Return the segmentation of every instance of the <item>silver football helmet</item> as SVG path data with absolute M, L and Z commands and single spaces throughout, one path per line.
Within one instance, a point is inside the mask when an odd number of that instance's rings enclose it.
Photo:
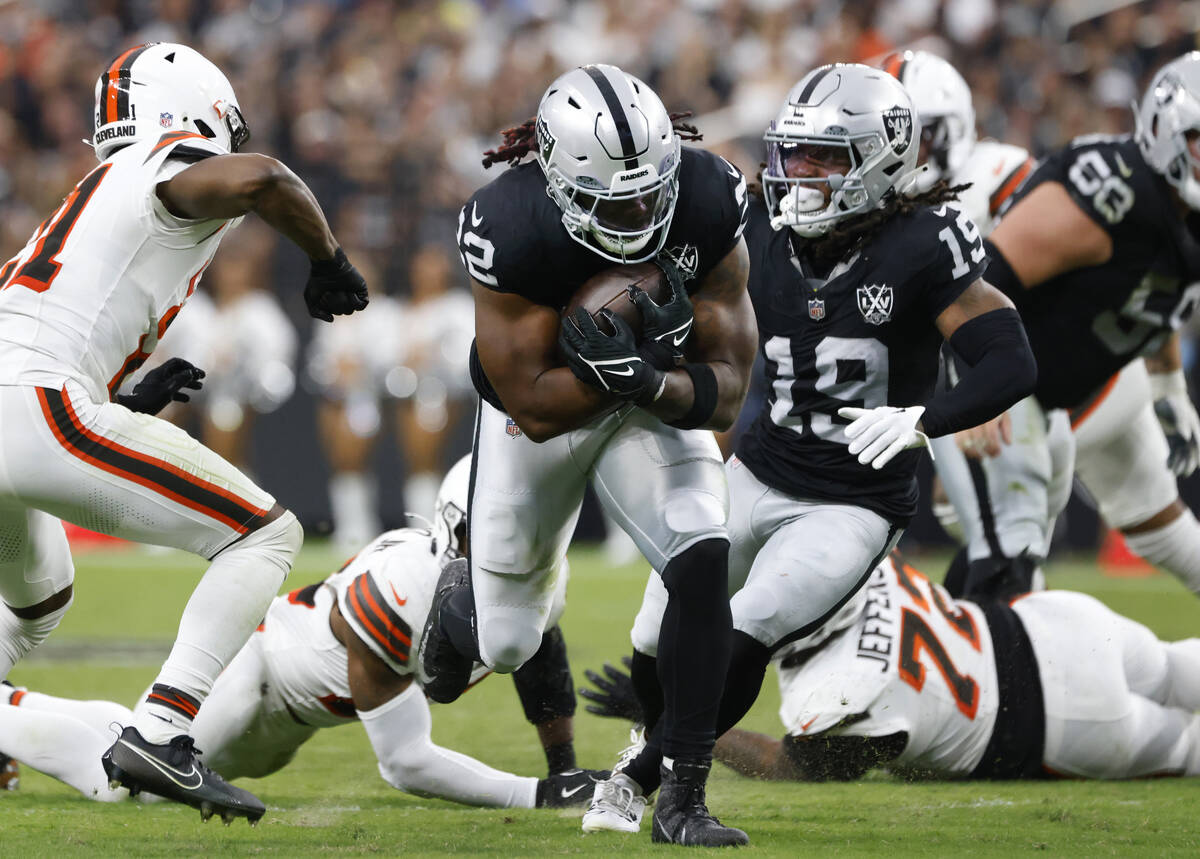
M 440 563 L 444 564 L 465 555 L 467 518 L 472 457 L 468 454 L 456 462 L 444 477 L 436 496 L 433 525 L 434 549 Z
M 1200 182 L 1194 173 L 1200 166 L 1200 160 L 1190 151 L 1187 136 L 1190 132 L 1200 132 L 1200 51 L 1192 51 L 1166 64 L 1152 79 L 1139 105 L 1134 104 L 1135 124 L 1135 138 L 1148 165 L 1163 176 L 1176 190 L 1188 207 L 1200 210 Z
M 894 77 L 881 70 L 859 64 L 831 64 L 810 71 L 789 91 L 785 104 L 764 135 L 767 145 L 767 163 L 763 175 L 763 187 L 775 230 L 790 226 L 796 233 L 809 238 L 825 235 L 840 221 L 879 208 L 892 193 L 909 191 L 915 182 L 919 125 L 909 93 Z M 845 150 L 846 171 L 817 178 L 789 178 L 784 165 L 795 152 L 817 146 L 829 150 Z M 831 193 L 827 203 L 821 185 L 826 184 Z
M 543 96 L 536 115 L 537 160 L 548 182 L 548 193 L 562 212 L 562 222 L 571 237 L 599 255 L 620 264 L 650 260 L 664 246 L 677 199 L 680 140 L 660 99 L 645 83 L 611 65 L 589 65 L 567 72 L 554 81 Z
M 975 114 L 971 92 L 966 82 L 953 65 L 937 55 L 923 51 L 908 51 L 889 55 L 880 66 L 898 79 L 912 98 L 921 129 L 921 140 L 929 143 L 926 167 L 917 177 L 916 186 L 919 191 L 928 191 L 938 180 L 955 176 L 968 159 L 977 139 Z
M 129 49 L 118 56 L 99 77 L 95 87 L 94 132 L 92 143 L 97 158 L 103 162 L 120 146 L 147 139 L 155 140 L 165 133 L 176 131 L 190 132 L 211 140 L 227 152 L 236 152 L 250 137 L 232 87 L 221 70 L 195 50 L 184 45 L 169 43 L 149 43 Z

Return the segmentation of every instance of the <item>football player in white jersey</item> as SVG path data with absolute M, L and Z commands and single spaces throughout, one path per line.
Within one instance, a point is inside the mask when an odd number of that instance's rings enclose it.
M 441 566 L 461 558 L 465 545 L 469 457 L 449 472 L 439 493 L 434 531 L 412 528 L 384 532 L 329 578 L 274 599 L 262 624 L 217 681 L 192 727 L 202 761 L 229 778 L 262 777 L 285 767 L 316 730 L 361 721 L 378 758 L 381 777 L 398 790 L 475 805 L 506 807 L 558 807 L 587 803 L 594 778 L 605 778 L 608 773 L 578 769 L 547 742 L 547 728 L 569 735 L 575 701 L 572 685 L 544 694 L 569 669 L 556 622 L 549 633 L 551 658 L 536 659 L 514 677 L 527 715 L 536 723 L 546 749 L 550 775 L 542 779 L 509 774 L 431 742 L 431 712 L 410 660 L 413 631 L 423 628 Z M 6 686 L 0 688 L 0 752 L 72 786 L 92 800 L 124 800 L 131 791 L 110 788 L 99 755 L 111 742 L 110 724 L 128 725 L 134 716 L 116 702 L 69 700 Z M 560 614 L 565 587 L 555 597 Z M 489 673 L 478 665 L 475 682 Z
M 226 233 L 251 211 L 300 247 L 313 261 L 305 296 L 310 313 L 327 321 L 362 308 L 367 302 L 366 284 L 340 250 L 313 195 L 283 164 L 264 155 L 235 153 L 249 135 L 233 91 L 223 73 L 198 53 L 182 44 L 146 44 L 125 51 L 101 74 L 96 87 L 94 150 L 100 163 L 41 225 L 21 252 L 0 268 L 0 611 L 0 678 L 52 631 L 72 602 L 73 565 L 60 519 L 134 541 L 187 549 L 213 562 L 184 610 L 176 643 L 148 696 L 103 761 L 112 780 L 202 808 L 257 819 L 265 806 L 197 763 L 188 732 L 215 680 L 257 626 L 288 571 L 303 537 L 297 518 L 235 468 L 154 413 L 198 385 L 203 373 L 184 361 L 169 361 L 125 395 L 117 393 L 125 377 L 144 362 L 192 293 Z
M 856 779 L 875 766 L 954 777 L 1004 779 L 1044 776 L 1108 779 L 1200 774 L 1200 638 L 1162 643 L 1148 628 L 1113 612 L 1091 596 L 1067 591 L 1045 591 L 1021 596 L 1011 603 L 958 601 L 894 554 L 878 566 L 866 586 L 823 628 L 777 653 L 781 699 L 780 716 L 788 732 L 782 740 L 734 728 L 718 741 L 714 756 L 746 775 L 775 779 Z M 581 689 L 593 713 L 639 719 L 629 677 L 610 665 L 604 677 L 587 672 L 600 691 Z
M 1190 400 L 1182 370 L 1157 356 L 1130 362 L 1093 395 L 1071 410 L 1045 410 L 1025 399 L 1001 418 L 981 427 L 933 441 L 936 467 L 963 527 L 969 560 L 995 572 L 1010 563 L 1026 566 L 1021 578 L 1048 552 L 1053 523 L 1069 498 L 1073 469 L 1095 500 L 1108 526 L 1122 530 L 1132 550 L 1179 577 L 1192 590 L 1200 593 L 1200 526 L 1179 497 L 1175 477 L 1189 475 L 1200 462 L 1200 418 Z M 976 142 L 971 95 L 964 80 L 949 63 L 925 51 L 890 55 L 883 64 L 912 94 L 923 124 L 932 117 L 927 176 L 974 183 L 960 198 L 984 235 L 988 235 L 1016 191 L 1033 171 L 1034 163 L 1021 148 L 988 140 Z M 981 576 L 967 572 L 973 582 Z

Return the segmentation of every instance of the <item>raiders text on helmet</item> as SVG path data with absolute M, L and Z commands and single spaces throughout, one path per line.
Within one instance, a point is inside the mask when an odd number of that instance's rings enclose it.
M 1159 70 L 1150 83 L 1140 105 L 1134 105 L 1136 130 L 1135 138 L 1147 163 L 1171 184 L 1190 208 L 1200 210 L 1200 180 L 1196 179 L 1195 170 L 1200 167 L 1200 161 L 1189 149 L 1187 135 L 1191 132 L 1200 132 L 1200 51 L 1192 51 L 1172 61 Z
M 552 83 L 541 100 L 536 117 L 537 159 L 548 181 L 548 193 L 562 211 L 562 222 L 571 236 L 596 254 L 622 264 L 650 260 L 664 245 L 677 198 L 680 139 L 673 129 L 670 116 L 655 93 L 641 81 L 611 65 L 591 65 L 567 72 Z
M 946 60 L 925 51 L 908 51 L 889 55 L 880 66 L 898 79 L 908 92 L 913 102 L 921 129 L 922 139 L 929 142 L 927 169 L 916 178 L 919 191 L 927 191 L 940 179 L 956 176 L 967 161 L 976 142 L 975 114 L 970 89 L 958 71 Z
M 919 146 L 915 139 L 921 130 L 909 95 L 896 79 L 881 70 L 858 64 L 832 64 L 810 71 L 789 92 L 784 106 L 763 136 L 768 145 L 767 164 L 763 174 L 764 191 L 775 229 L 787 226 L 806 238 L 824 235 L 839 221 L 879 208 L 895 191 L 906 191 L 913 182 Z M 820 178 L 790 178 L 783 167 L 791 149 L 801 147 L 838 147 L 848 151 L 850 168 L 845 175 L 835 174 Z M 827 183 L 832 193 L 827 205 L 818 185 Z
M 144 140 L 156 140 L 167 132 L 180 131 L 198 134 L 212 141 L 228 152 L 234 152 L 249 139 L 249 133 L 232 88 L 225 76 L 217 67 L 196 51 L 184 45 L 169 43 L 150 43 L 131 48 L 117 57 L 99 77 L 95 91 L 94 133 L 92 144 L 98 159 L 104 161 L 123 145 Z

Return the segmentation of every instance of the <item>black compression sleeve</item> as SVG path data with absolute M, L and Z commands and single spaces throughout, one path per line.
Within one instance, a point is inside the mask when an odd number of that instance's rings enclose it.
M 983 275 L 984 280 L 1002 292 L 1017 303 L 1026 289 L 1001 251 L 989 240 L 985 239 L 983 244 L 989 260 L 989 264 Z
M 933 438 L 978 425 L 998 415 L 1018 401 L 1033 392 L 1037 377 L 1036 363 L 1018 313 L 1010 308 L 1001 308 L 977 316 L 960 325 L 949 340 L 950 345 L 971 369 L 961 374 L 958 384 L 953 389 L 939 393 L 927 403 L 922 422 L 924 431 Z

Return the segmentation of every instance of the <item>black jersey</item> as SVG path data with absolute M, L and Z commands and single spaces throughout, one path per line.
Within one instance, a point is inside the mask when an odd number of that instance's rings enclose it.
M 740 442 L 736 454 L 762 483 L 794 496 L 859 505 L 903 526 L 916 513 L 918 493 L 915 475 L 920 451 L 904 451 L 878 472 L 848 453 L 844 427 L 850 423 L 836 414 L 840 407 L 918 406 L 930 400 L 937 380 L 941 337 L 934 320 L 985 270 L 987 260 L 978 231 L 966 215 L 954 207 L 926 208 L 893 219 L 859 251 L 838 263 L 825 278 L 818 276 L 796 249 L 802 244 L 791 230 L 773 231 L 764 204 L 753 202 L 746 233 L 750 257 L 749 287 L 757 318 L 769 392 L 762 412 Z
M 616 265 L 574 240 L 563 225 L 561 211 L 548 195 L 545 177 L 537 163 L 529 162 L 509 169 L 469 198 L 459 217 L 458 243 L 462 262 L 473 279 L 496 291 L 518 294 L 534 303 L 561 310 L 580 285 L 599 272 Z M 702 150 L 683 147 L 680 160 L 678 198 L 664 248 L 691 277 L 687 288 L 694 291 L 708 274 L 734 247 L 745 228 L 747 207 L 745 179 L 737 169 L 718 156 Z M 470 361 L 472 379 L 480 395 L 497 409 L 505 410 L 484 372 L 473 343 Z
M 1191 234 L 1166 181 L 1146 164 L 1135 142 L 1129 137 L 1090 136 L 1078 138 L 1042 163 L 1013 200 L 1018 201 L 1044 182 L 1057 182 L 1065 187 L 1076 204 L 1112 237 L 1113 252 L 1109 262 L 1064 273 L 1017 296 L 1018 304 L 1039 369 L 1036 396 L 1045 407 L 1076 407 L 1133 358 L 1159 347 L 1168 333 L 1187 319 L 1200 295 L 1200 285 L 1190 285 L 1200 277 L 1200 245 Z

